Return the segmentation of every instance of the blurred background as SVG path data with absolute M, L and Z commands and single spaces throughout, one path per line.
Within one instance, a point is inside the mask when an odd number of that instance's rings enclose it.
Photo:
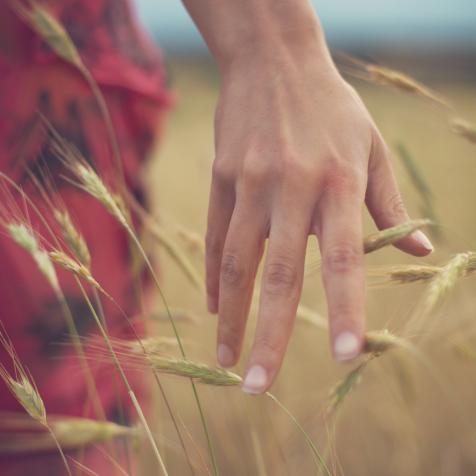
M 334 473 L 349 476 L 396 476 L 409 475 L 468 476 L 476 474 L 476 437 L 473 423 L 476 416 L 475 354 L 458 352 L 461 343 L 476 351 L 475 277 L 464 281 L 433 314 L 431 323 L 421 336 L 409 333 L 406 327 L 426 290 L 422 284 L 377 289 L 368 286 L 368 329 L 387 329 L 414 342 L 430 364 L 430 368 L 403 351 L 395 351 L 374 361 L 367 368 L 360 383 L 346 399 L 337 416 L 325 421 L 322 417 L 331 388 L 352 369 L 332 362 L 326 332 L 306 322 L 297 323 L 281 374 L 272 390 L 293 412 L 319 446 L 330 457 Z M 315 3 L 332 49 L 405 72 L 445 96 L 454 107 L 450 110 L 418 96 L 353 78 L 348 78 L 362 96 L 392 151 L 397 177 L 412 217 L 428 216 L 428 203 L 423 200 L 401 155 L 402 145 L 430 188 L 431 211 L 439 225 L 432 234 L 436 247 L 435 254 L 421 261 L 388 248 L 366 258 L 369 267 L 408 263 L 445 264 L 455 253 L 476 248 L 476 147 L 450 131 L 449 120 L 456 115 L 476 124 L 476 8 L 473 0 L 412 1 L 408 0 L 341 2 L 320 0 Z M 167 59 L 170 85 L 176 97 L 166 133 L 153 156 L 147 175 L 154 206 L 160 218 L 199 236 L 204 236 L 211 166 L 214 155 L 212 121 L 220 80 L 200 37 L 179 1 L 136 0 L 140 17 L 155 40 L 161 45 Z M 298 431 L 270 400 L 245 398 L 238 389 L 200 387 L 223 475 L 234 476 L 315 474 L 309 450 Z M 167 254 L 160 252 L 164 290 L 170 305 L 194 316 L 195 321 L 181 321 L 180 329 L 192 358 L 215 364 L 215 317 L 206 314 L 203 294 L 194 289 Z M 167 381 L 175 409 L 192 435 L 190 448 L 200 445 L 206 462 L 206 446 L 188 385 L 171 378 Z M 306 278 L 302 302 L 313 311 L 325 316 L 326 308 L 318 272 Z M 176 474 L 188 474 L 176 442 L 169 441 L 168 461 Z M 174 433 L 166 418 L 158 418 L 159 433 L 173 439 Z M 317 256 L 315 240 L 309 239 L 309 263 Z M 245 349 L 249 347 L 255 323 L 252 312 Z M 365 233 L 376 230 L 365 213 Z M 158 399 L 158 417 L 166 413 Z M 199 255 L 195 265 L 204 272 Z M 235 371 L 241 372 L 245 357 Z
M 377 0 L 363 0 L 359 2 L 335 2 L 323 0 L 314 0 L 313 3 L 322 21 L 331 48 L 337 48 L 368 55 L 385 53 L 425 62 L 427 67 L 442 60 L 447 64 L 452 66 L 452 74 L 470 74 L 476 67 L 476 62 L 470 61 L 476 48 L 475 32 L 476 28 L 476 9 L 472 0 L 442 0 L 437 2 L 429 0 L 418 2 L 407 0 L 381 2 Z M 179 1 L 136 0 L 139 15 L 144 24 L 168 55 L 178 56 L 206 55 L 208 50 L 182 5 Z M 448 68 L 441 64 L 432 71 L 440 77 L 449 74 Z

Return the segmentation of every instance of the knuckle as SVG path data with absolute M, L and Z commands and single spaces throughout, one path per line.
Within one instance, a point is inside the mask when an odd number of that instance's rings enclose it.
M 387 209 L 389 213 L 392 217 L 398 218 L 406 215 L 406 208 L 401 195 L 397 192 L 390 196 L 387 202 Z
M 333 193 L 357 194 L 361 187 L 361 177 L 356 168 L 348 164 L 335 163 L 327 172 L 326 177 L 326 188 Z
M 261 186 L 268 180 L 272 173 L 272 166 L 265 163 L 250 159 L 245 159 L 242 164 L 241 177 L 244 183 L 249 186 Z
M 212 171 L 212 179 L 219 184 L 223 185 L 227 185 L 233 182 L 234 174 L 234 170 L 229 164 L 230 161 L 225 160 L 223 159 L 217 159 L 213 162 Z
M 269 263 L 267 268 L 265 280 L 265 290 L 270 294 L 280 294 L 293 289 L 296 287 L 298 279 L 298 274 L 295 266 L 288 261 L 290 260 L 282 260 Z
M 239 260 L 236 254 L 228 252 L 225 252 L 222 259 L 221 270 L 221 281 L 224 285 L 241 289 L 246 285 L 246 272 L 244 268 L 240 265 Z
M 340 245 L 331 247 L 324 255 L 324 265 L 326 270 L 330 272 L 347 272 L 359 266 L 362 261 L 362 249 L 353 244 L 342 244 Z

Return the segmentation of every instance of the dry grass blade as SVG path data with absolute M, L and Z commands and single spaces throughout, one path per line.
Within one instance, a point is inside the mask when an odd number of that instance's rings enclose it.
M 123 360 L 125 365 L 138 364 L 138 368 L 143 368 L 143 360 L 145 356 L 153 355 L 155 354 L 162 355 L 167 351 L 177 348 L 177 343 L 174 337 L 156 336 L 150 336 L 136 340 L 116 339 L 110 338 L 112 346 L 116 354 Z M 87 339 L 87 349 L 89 357 L 95 361 L 107 359 L 110 355 L 108 350 L 102 341 L 94 337 Z
M 170 313 L 175 321 L 181 321 L 185 323 L 198 324 L 202 319 L 196 314 L 186 309 L 178 308 L 169 308 Z M 166 321 L 169 319 L 167 311 L 158 311 L 151 313 L 148 317 L 151 319 L 159 321 Z
M 149 355 L 148 358 L 151 366 L 155 371 L 193 379 L 198 382 L 210 385 L 221 386 L 237 386 L 241 384 L 242 378 L 236 374 L 221 368 L 208 366 L 208 365 L 191 361 L 186 359 L 179 359 L 167 357 L 163 357 L 158 355 Z
M 415 158 L 408 149 L 402 142 L 398 142 L 395 146 L 396 151 L 408 174 L 413 185 L 419 196 L 421 201 L 420 208 L 422 216 L 426 216 L 434 223 L 438 222 L 437 216 L 434 205 L 434 195 L 426 179 Z M 441 237 L 441 229 L 438 227 L 432 227 L 431 231 L 433 235 L 437 239 Z
M 124 345 L 126 345 L 131 352 L 137 354 L 143 354 L 144 352 L 147 354 L 155 354 L 162 353 L 168 349 L 177 347 L 177 343 L 175 337 L 157 336 L 150 336 L 140 340 L 140 342 L 134 340 L 128 341 L 124 341 Z
M 450 127 L 453 132 L 458 135 L 470 142 L 476 145 L 476 126 L 460 118 L 455 118 L 450 121 Z
M 149 224 L 148 229 L 152 235 L 178 265 L 185 275 L 195 288 L 201 291 L 205 288 L 203 280 L 196 270 L 194 266 L 176 243 L 168 235 L 166 231 L 159 226 L 152 222 L 148 222 Z
M 296 315 L 298 322 L 304 322 L 323 329 L 328 329 L 328 324 L 327 319 L 325 318 L 315 311 L 299 303 L 297 310 Z
M 164 249 L 176 263 L 193 286 L 200 291 L 204 291 L 204 280 L 197 271 L 194 265 L 186 254 L 182 249 L 169 235 L 166 228 L 162 225 L 149 213 L 129 194 L 128 201 L 133 209 L 139 216 L 147 231 Z

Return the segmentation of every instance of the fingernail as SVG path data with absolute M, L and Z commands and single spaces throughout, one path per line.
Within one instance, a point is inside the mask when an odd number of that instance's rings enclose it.
M 334 352 L 336 360 L 341 361 L 345 361 L 350 360 L 354 358 L 359 354 L 360 348 L 359 342 L 356 336 L 350 332 L 346 331 L 337 336 L 334 343 Z
M 435 249 L 434 248 L 430 240 L 429 239 L 422 231 L 418 230 L 419 231 L 414 232 L 413 237 L 416 241 L 418 241 L 421 246 L 430 252 L 431 252 Z
M 244 382 L 242 386 L 242 390 L 246 393 L 251 394 L 259 394 L 263 392 L 266 388 L 268 379 L 266 370 L 260 365 L 256 365 L 251 367 L 246 376 Z
M 220 365 L 225 368 L 230 367 L 234 364 L 234 354 L 232 350 L 226 345 L 222 344 L 219 344 L 217 350 L 217 358 Z

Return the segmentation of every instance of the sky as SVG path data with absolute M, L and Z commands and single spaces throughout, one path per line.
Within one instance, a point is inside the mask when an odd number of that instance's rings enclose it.
M 418 46 L 438 48 L 442 46 L 458 46 L 462 44 L 476 48 L 476 0 L 314 0 L 313 3 L 320 16 L 330 43 L 339 46 L 345 46 L 355 44 L 376 44 L 386 46 Z M 167 51 L 195 51 L 204 49 L 203 43 L 180 1 L 181 0 L 135 0 L 140 17 L 145 25 Z

